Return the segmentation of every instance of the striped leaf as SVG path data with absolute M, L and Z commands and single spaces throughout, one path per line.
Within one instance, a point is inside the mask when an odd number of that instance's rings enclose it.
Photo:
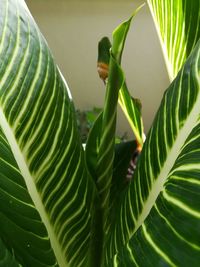
M 144 139 L 144 134 L 143 123 L 141 113 L 141 107 L 140 107 L 135 99 L 131 97 L 127 86 L 124 82 L 123 85 L 120 89 L 119 94 L 119 103 L 132 129 L 137 141 L 138 145 L 142 148 Z M 117 27 L 113 33 L 113 42 L 112 49 L 116 59 L 119 64 L 121 64 L 121 60 L 123 51 L 125 44 L 126 39 L 132 20 L 144 5 L 142 3 L 142 5 L 138 7 L 130 18 Z
M 139 152 L 141 150 L 145 139 L 144 129 L 142 116 L 141 111 L 142 106 L 141 105 L 140 100 L 136 99 L 131 96 L 127 87 L 126 83 L 124 83 L 122 88 L 120 89 L 119 94 L 119 103 L 129 123 L 132 129 L 136 139 L 137 140 L 138 148 Z
M 1 0 L 0 5 L 0 155 L 0 265 L 40 267 L 55 266 L 65 267 L 82 266 L 100 267 L 109 266 L 181 266 L 198 266 L 200 259 L 200 235 L 199 231 L 200 227 L 199 150 L 199 141 L 200 71 L 199 55 L 200 51 L 200 42 L 196 47 L 165 94 L 152 128 L 149 133 L 139 160 L 139 164 L 132 181 L 122 189 L 124 172 L 120 176 L 117 184 L 114 179 L 118 165 L 114 165 L 114 174 L 113 176 L 114 148 L 114 137 L 116 122 L 116 109 L 119 89 L 124 86 L 124 76 L 120 67 L 121 55 L 129 26 L 122 24 L 114 34 L 114 41 L 109 64 L 110 68 L 106 94 L 105 106 L 90 135 L 86 150 L 86 160 L 91 151 L 90 163 L 85 166 L 85 158 L 77 128 L 74 109 L 69 90 L 53 60 L 45 41 L 34 22 L 23 0 Z
M 107 266 L 195 266 L 199 266 L 200 258 L 200 162 L 199 164 L 200 125 L 200 40 L 173 82 L 166 91 L 152 127 L 145 142 L 133 180 L 125 193 L 121 195 L 121 205 L 115 225 L 112 229 L 108 243 L 107 252 Z
M 102 79 L 105 80 L 104 73 L 102 75 L 100 68 L 102 68 L 103 64 L 109 66 L 108 71 L 108 79 L 106 83 L 106 89 L 105 104 L 102 113 L 96 121 L 87 141 L 86 150 L 86 162 L 91 175 L 94 178 L 97 188 L 99 194 L 100 208 L 102 215 L 103 229 L 102 233 L 106 236 L 111 223 L 109 219 L 108 213 L 113 205 L 112 194 L 110 190 L 113 183 L 115 182 L 113 176 L 113 170 L 114 150 L 115 140 L 116 120 L 117 106 L 119 95 L 119 90 L 126 90 L 126 97 L 131 99 L 126 86 L 125 87 L 124 75 L 120 67 L 121 59 L 128 31 L 132 20 L 135 14 L 139 11 L 140 7 L 135 12 L 129 19 L 118 26 L 113 33 L 113 42 L 112 47 L 109 38 L 105 37 L 99 42 L 98 51 L 99 51 L 98 58 L 98 64 L 99 74 Z M 140 119 L 142 115 L 138 112 L 135 117 L 137 123 Z M 129 108 L 131 111 L 135 104 L 130 100 L 132 104 Z M 126 98 L 125 104 L 129 101 Z M 124 106 L 128 108 L 128 104 Z M 103 236 L 103 244 L 105 238 Z M 134 126 L 137 128 L 138 124 Z M 123 95 L 121 95 L 123 100 Z
M 120 196 L 125 189 L 129 186 L 130 181 L 132 177 L 132 173 L 134 172 L 133 165 L 133 160 L 136 160 L 137 154 L 138 153 L 137 148 L 137 142 L 135 141 L 128 141 L 126 142 L 122 142 L 116 145 L 115 148 L 115 156 L 113 166 L 113 175 L 110 193 L 110 202 L 109 215 L 111 227 L 115 220 L 117 214 L 116 210 L 119 204 L 120 207 Z
M 94 236 L 97 236 L 98 255 L 94 255 L 94 263 L 96 257 L 96 265 L 98 261 L 98 266 L 104 266 L 105 241 L 107 238 L 107 234 L 111 225 L 111 223 L 109 215 L 112 204 L 114 200 L 111 199 L 111 190 L 113 175 L 114 148 L 115 144 L 115 139 L 116 121 L 118 97 L 120 88 L 123 88 L 124 80 L 124 75 L 120 66 L 121 57 L 125 41 L 132 17 L 126 22 L 121 24 L 113 33 L 113 44 L 111 49 L 109 52 L 110 43 L 108 38 L 103 38 L 99 44 L 99 63 L 107 64 L 109 59 L 109 66 L 108 79 L 106 85 L 106 92 L 104 108 L 102 112 L 96 121 L 89 135 L 86 147 L 86 161 L 88 169 L 96 184 L 99 198 L 96 200 L 98 213 L 95 213 L 96 227 L 94 231 Z M 98 65 L 98 67 L 102 67 L 102 65 Z
M 185 1 L 162 1 L 148 1 L 153 15 L 157 12 L 164 15 L 166 6 L 174 5 L 170 15 L 165 15 L 165 19 L 156 20 L 158 33 L 162 36 L 162 23 L 166 23 L 164 35 L 171 38 L 171 46 L 167 46 L 166 39 L 161 40 L 168 60 L 168 50 L 179 51 L 184 60 L 179 65 L 177 57 L 167 65 L 173 70 L 172 80 L 177 74 L 178 70 L 183 67 L 174 81 L 166 92 L 142 152 L 137 170 L 129 187 L 120 195 L 121 206 L 116 208 L 121 209 L 115 218 L 115 225 L 110 230 L 110 236 L 107 242 L 107 251 L 106 256 L 107 266 L 187 266 L 192 263 L 194 267 L 199 265 L 200 231 L 199 219 L 200 189 L 195 185 L 199 183 L 199 166 L 195 165 L 192 170 L 184 165 L 193 165 L 193 160 L 197 163 L 197 155 L 191 155 L 190 150 L 198 151 L 198 135 L 196 128 L 200 114 L 198 108 L 200 104 L 199 91 L 200 87 L 199 40 L 199 0 L 187 8 Z M 182 20 L 176 23 L 176 29 L 185 28 L 184 32 L 179 30 L 174 35 L 171 25 L 172 18 L 176 16 L 183 11 Z M 178 166 L 187 172 L 180 171 L 177 181 L 173 182 L 173 168 L 178 160 L 184 158 Z M 190 146 L 183 158 L 182 149 L 190 139 L 197 141 Z M 187 54 L 177 43 L 177 39 L 186 40 Z M 189 190 L 185 188 L 190 177 L 193 186 Z M 194 16 L 194 28 L 187 26 L 193 24 L 192 16 Z M 192 52 L 192 54 L 184 66 L 185 61 Z M 195 138 L 192 134 L 194 130 L 197 134 Z M 175 69 L 177 62 L 179 67 Z M 195 43 L 197 47 L 193 50 Z M 154 9 L 152 8 L 154 2 Z
M 198 0 L 147 0 L 147 2 L 154 20 L 155 24 L 161 43 L 167 67 L 170 80 L 173 80 L 176 76 L 178 72 L 190 54 L 200 37 L 200 1 Z
M 59 266 L 86 266 L 90 256 L 91 217 L 91 207 L 95 185 L 85 169 L 82 147 L 77 128 L 74 109 L 68 89 L 54 61 L 45 41 L 33 20 L 23 0 L 0 0 L 0 7 L 0 201 L 0 236 L 6 245 L 22 266 L 36 267 Z
M 1 201 L 0 208 L 0 218 L 1 226 L 0 235 L 3 240 L 5 240 L 7 245 L 10 250 L 14 250 L 16 257 L 20 260 L 22 264 L 29 264 L 29 266 L 57 266 L 56 261 L 45 226 L 44 226 L 31 198 L 29 194 L 24 180 L 22 176 L 7 139 L 1 128 L 0 131 L 0 197 Z M 42 258 L 40 258 L 42 254 Z

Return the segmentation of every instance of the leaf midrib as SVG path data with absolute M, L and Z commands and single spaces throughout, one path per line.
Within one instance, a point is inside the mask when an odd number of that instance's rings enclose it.
M 50 222 L 48 214 L 47 214 L 40 195 L 38 191 L 34 182 L 34 177 L 32 176 L 26 163 L 25 156 L 20 149 L 18 144 L 11 127 L 10 126 L 5 116 L 1 107 L 0 108 L 0 126 L 2 129 L 6 137 L 18 166 L 22 176 L 23 176 L 27 189 L 34 204 L 40 216 L 42 221 L 45 225 L 49 236 L 52 248 L 56 257 L 58 263 L 60 267 L 67 267 L 69 266 L 66 261 L 63 251 L 55 233 L 53 227 Z
M 145 203 L 144 204 L 142 212 L 138 218 L 135 229 L 133 233 L 134 234 L 137 230 L 140 227 L 147 217 L 156 201 L 156 200 L 160 193 L 164 188 L 164 184 L 173 166 L 175 161 L 180 153 L 181 150 L 187 138 L 198 121 L 199 115 L 200 98 L 200 94 L 199 94 L 196 101 L 183 126 L 179 131 L 179 132 L 175 141 L 174 142 L 173 146 L 169 152 L 166 160 L 162 168 L 160 173 L 157 178 L 152 178 L 155 182 L 151 190 Z M 196 75 L 198 75 L 197 72 Z

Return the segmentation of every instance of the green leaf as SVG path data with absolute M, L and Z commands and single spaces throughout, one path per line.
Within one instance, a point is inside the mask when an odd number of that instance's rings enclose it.
M 96 170 L 97 162 L 98 157 L 100 140 L 101 136 L 100 134 L 100 130 L 102 127 L 102 112 L 101 112 L 95 121 L 93 126 L 89 133 L 86 145 L 85 154 L 86 163 L 91 176 L 94 180 L 96 184 L 98 177 Z
M 106 86 L 106 94 L 104 107 L 102 113 L 96 121 L 90 134 L 86 146 L 86 161 L 88 169 L 96 184 L 99 196 L 97 207 L 98 212 L 95 216 L 102 225 L 102 229 L 96 229 L 96 235 L 99 236 L 99 232 L 102 233 L 102 237 L 98 244 L 102 243 L 102 247 L 98 246 L 99 255 L 103 254 L 103 256 L 97 259 L 98 266 L 103 266 L 104 264 L 104 245 L 108 229 L 110 225 L 108 213 L 110 208 L 110 191 L 112 182 L 115 140 L 116 120 L 117 107 L 119 90 L 123 87 L 124 80 L 124 76 L 120 66 L 116 60 L 116 56 L 115 52 L 120 53 L 117 50 L 113 52 L 111 48 L 110 57 L 108 79 Z M 118 45 L 121 45 L 125 40 L 127 33 L 127 28 L 122 26 L 122 29 L 118 28 L 113 37 L 114 46 L 116 50 Z M 100 44 L 108 50 L 108 39 L 104 38 Z M 117 44 L 114 42 L 120 42 Z M 105 51 L 100 49 L 98 50 Z
M 120 65 L 121 63 L 121 59 L 125 43 L 126 39 L 131 23 L 132 20 L 135 16 L 140 10 L 144 5 L 145 4 L 142 4 L 136 9 L 130 18 L 126 21 L 125 21 L 118 26 L 113 32 L 113 37 L 112 52 L 116 60 Z
M 98 57 L 97 62 L 99 63 L 103 63 L 109 65 L 110 57 L 110 52 L 111 46 L 112 46 L 110 41 L 108 37 L 103 37 L 98 44 Z
M 86 159 L 88 168 L 93 177 L 95 177 L 95 182 L 96 182 L 98 191 L 100 196 L 102 209 L 107 213 L 107 209 L 108 205 L 110 188 L 112 177 L 112 166 L 114 158 L 115 133 L 116 127 L 116 115 L 117 109 L 118 93 L 124 81 L 123 73 L 120 67 L 112 56 L 110 58 L 110 69 L 109 73 L 107 86 L 106 90 L 105 103 L 102 113 L 97 120 L 94 125 L 90 135 L 89 135 L 86 147 Z
M 22 264 L 26 265 L 27 263 L 31 266 L 56 266 L 56 261 L 49 239 L 46 229 L 38 213 L 28 192 L 26 185 L 17 165 L 16 161 L 5 136 L 0 127 L 0 197 L 1 201 L 0 210 L 0 218 L 1 226 L 0 235 L 6 242 L 7 247 L 13 250 L 16 256 Z
M 150 10 L 154 20 L 155 24 L 161 43 L 169 75 L 170 80 L 173 80 L 191 52 L 198 41 L 200 37 L 200 0 L 175 0 L 147 0 Z
M 132 98 L 128 90 L 126 83 L 124 83 L 122 88 L 120 89 L 119 96 L 119 103 L 130 125 L 132 129 L 138 144 L 138 149 L 141 150 L 143 145 L 144 139 L 145 139 L 143 123 L 141 111 L 141 106 L 142 105 L 138 104 L 138 100 L 134 98 Z
M 16 260 L 14 256 L 9 250 L 8 252 L 8 250 L 5 246 L 2 240 L 0 238 L 0 266 L 3 267 L 9 266 L 10 267 L 19 267 L 21 266 Z
M 123 85 L 120 90 L 119 95 L 119 103 L 135 135 L 139 147 L 142 148 L 144 140 L 144 130 L 141 112 L 141 108 L 138 108 L 138 106 L 136 102 L 131 96 L 128 90 L 126 83 L 123 83 Z M 113 35 L 113 41 L 112 50 L 115 57 L 118 63 L 121 64 L 121 59 L 126 39 L 132 20 L 144 5 L 145 4 L 142 4 L 136 9 L 131 17 L 126 21 L 121 24 L 114 30 Z
M 130 165 L 131 161 L 136 159 L 138 155 L 137 150 L 137 142 L 135 141 L 128 141 L 126 142 L 122 142 L 116 145 L 115 148 L 115 154 L 113 166 L 113 175 L 111 188 L 110 193 L 110 210 L 109 214 L 111 223 L 110 223 L 112 226 L 112 222 L 115 221 L 116 213 L 116 208 L 120 203 L 120 196 L 125 189 L 126 189 L 130 182 L 132 178 L 132 174 L 128 172 L 129 168 L 133 168 Z
M 131 17 L 126 21 L 122 23 L 114 30 L 113 35 L 113 46 L 107 37 L 102 38 L 98 46 L 98 68 L 99 76 L 105 81 L 107 77 L 109 68 L 108 59 L 110 56 L 110 48 L 113 55 L 120 66 L 121 62 L 121 59 L 125 43 L 126 38 L 130 27 L 131 22 L 134 17 L 144 5 L 144 4 L 137 8 Z M 141 113 L 141 107 L 138 107 L 137 101 L 131 97 L 126 84 L 125 81 L 119 91 L 119 103 L 132 129 L 138 143 L 138 147 L 142 148 L 144 139 L 144 130 L 142 118 Z
M 90 256 L 90 243 L 92 223 L 91 207 L 95 190 L 95 186 L 85 167 L 84 156 L 76 123 L 75 112 L 68 88 L 55 64 L 45 41 L 32 18 L 23 0 L 1 0 L 0 5 L 0 130 L 0 197 L 1 201 L 0 210 L 0 236 L 5 244 L 23 266 L 87 266 Z
M 200 170 L 199 158 L 200 154 L 199 148 L 200 140 L 200 112 L 199 108 L 200 104 L 200 40 L 173 82 L 167 90 L 164 96 L 152 127 L 145 142 L 133 180 L 126 192 L 121 197 L 121 206 L 115 226 L 112 230 L 111 237 L 108 243 L 107 256 L 107 266 L 199 266 L 200 258 Z
M 116 122 L 117 101 L 118 101 L 119 90 L 125 90 L 124 80 L 124 76 L 120 66 L 122 53 L 127 35 L 132 19 L 141 7 L 134 12 L 130 19 L 121 24 L 113 33 L 113 44 L 110 51 L 111 44 L 108 38 L 104 37 L 99 43 L 98 50 L 99 51 L 98 58 L 98 64 L 108 65 L 108 58 L 110 58 L 109 65 L 108 80 L 106 87 L 105 105 L 101 117 L 96 122 L 89 136 L 86 148 L 86 161 L 90 174 L 94 177 L 100 196 L 102 208 L 105 212 L 105 219 L 107 216 L 107 210 L 109 206 L 109 197 L 112 178 L 112 167 L 114 156 L 114 150 Z M 139 113 L 135 112 L 134 114 L 137 122 L 136 128 L 141 125 L 141 117 Z M 129 101 L 128 98 L 130 96 L 126 87 L 126 105 Z M 131 104 L 128 110 L 133 110 L 133 103 L 131 99 L 132 106 Z M 139 122 L 137 121 L 139 117 Z M 101 73 L 100 76 L 102 78 Z

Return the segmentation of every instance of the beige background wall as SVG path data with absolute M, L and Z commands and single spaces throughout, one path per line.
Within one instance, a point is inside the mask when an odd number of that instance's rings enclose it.
M 57 62 L 70 88 L 76 107 L 83 109 L 88 109 L 94 106 L 102 107 L 104 98 L 104 86 L 99 78 L 96 70 L 97 44 L 100 39 L 106 35 L 110 37 L 113 30 L 119 23 L 128 18 L 134 10 L 143 1 L 137 0 L 73 0 L 26 0 L 27 3 L 42 32 L 47 40 Z M 154 26 L 147 6 L 145 6 L 135 19 L 132 25 L 127 41 L 123 58 L 123 67 L 127 78 L 127 82 L 133 96 L 141 99 L 143 107 L 143 114 L 146 132 L 150 126 L 163 94 L 169 83 L 167 73 Z M 118 134 L 128 132 L 130 136 L 130 129 L 123 115 L 120 112 L 118 122 Z

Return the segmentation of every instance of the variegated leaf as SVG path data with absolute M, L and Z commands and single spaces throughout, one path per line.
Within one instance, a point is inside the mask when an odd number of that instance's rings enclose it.
M 78 266 L 87 266 L 90 256 L 91 220 L 91 207 L 95 185 L 85 169 L 83 152 L 76 124 L 75 114 L 69 91 L 55 63 L 44 39 L 33 20 L 23 0 L 0 0 L 0 7 L 0 125 L 1 129 L 0 142 L 0 196 L 1 200 L 0 207 L 0 235 L 10 250 L 14 251 L 16 257 L 23 266 Z
M 200 37 L 200 1 L 198 0 L 147 0 L 148 5 L 155 23 L 156 28 L 160 39 L 167 68 L 169 75 L 170 80 L 173 80 L 191 52 L 198 41 Z
M 121 198 L 121 206 L 115 226 L 112 231 L 108 244 L 107 257 L 107 262 L 108 266 L 193 266 L 199 266 L 200 258 L 200 166 L 199 162 L 200 126 L 200 40 L 176 78 L 167 90 L 164 96 L 152 127 L 148 135 L 134 176 L 130 186 Z

